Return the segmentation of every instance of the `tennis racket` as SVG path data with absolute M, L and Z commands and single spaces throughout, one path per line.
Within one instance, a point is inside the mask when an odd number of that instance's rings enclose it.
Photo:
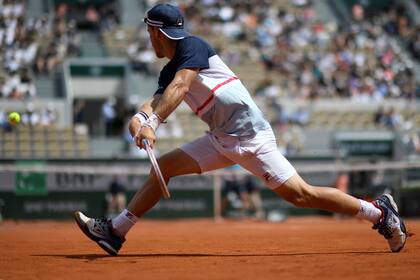
M 156 175 L 158 179 L 160 188 L 161 188 L 162 194 L 164 198 L 168 199 L 170 198 L 170 194 L 165 181 L 163 177 L 160 169 L 153 151 L 147 139 L 142 139 L 142 143 L 145 148 Z

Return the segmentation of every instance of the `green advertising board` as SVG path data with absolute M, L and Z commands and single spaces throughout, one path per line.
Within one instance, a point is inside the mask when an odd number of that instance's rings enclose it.
M 15 187 L 16 195 L 44 195 L 48 193 L 46 181 L 47 176 L 46 173 L 30 172 L 16 172 L 16 185 Z M 21 166 L 46 165 L 46 162 L 42 161 L 17 161 L 15 165 Z
M 74 211 L 80 210 L 91 216 L 98 217 L 102 217 L 106 215 L 106 192 L 100 191 L 95 192 L 51 192 L 43 196 L 24 196 L 9 192 L 4 192 L 0 193 L 0 197 L 4 202 L 3 217 L 6 219 L 71 219 Z M 146 214 L 146 218 L 176 218 L 213 217 L 213 193 L 211 189 L 205 190 L 171 190 L 171 200 L 162 200 Z M 129 200 L 134 194 L 134 192 L 128 192 L 127 197 Z
M 125 65 L 106 65 L 108 64 L 98 65 L 70 64 L 70 75 L 73 77 L 124 77 L 125 73 Z
M 338 149 L 345 151 L 347 156 L 377 156 L 381 157 L 392 158 L 393 154 L 394 146 L 394 141 L 395 137 L 393 133 L 389 131 L 382 131 L 380 132 L 340 132 L 336 133 L 335 138 L 335 144 Z

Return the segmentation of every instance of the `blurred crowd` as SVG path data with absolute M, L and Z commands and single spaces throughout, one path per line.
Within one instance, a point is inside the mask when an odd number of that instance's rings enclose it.
M 54 70 L 56 66 L 62 62 L 64 58 L 70 55 L 78 55 L 80 51 L 78 38 L 76 29 L 73 22 L 67 20 L 62 17 L 58 8 L 54 18 L 43 16 L 39 18 L 29 18 L 25 15 L 27 7 L 26 1 L 20 0 L 4 0 L 0 2 L 0 58 L 1 62 L 0 71 L 0 96 L 3 98 L 21 100 L 35 97 L 37 95 L 34 80 L 36 74 L 47 74 Z
M 67 22 L 71 22 L 74 27 L 78 30 L 84 30 L 98 32 L 108 31 L 113 29 L 120 24 L 120 19 L 117 10 L 116 1 L 78 1 L 69 5 L 69 4 L 65 2 L 59 4 L 56 8 L 56 18 Z
M 36 91 L 30 69 L 36 57 L 38 48 L 34 34 L 36 31 L 36 26 L 34 21 L 26 21 L 24 17 L 25 6 L 23 0 L 4 0 L 0 2 L 0 98 L 21 99 L 30 98 L 36 96 Z
M 142 24 L 136 30 L 135 35 L 132 41 L 127 48 L 127 55 L 129 59 L 132 69 L 139 72 L 143 73 L 149 76 L 154 76 L 158 75 L 158 69 L 154 66 L 157 59 L 150 42 L 149 36 L 146 29 Z
M 393 6 L 384 11 L 381 15 L 379 15 L 382 21 L 382 25 L 384 29 L 387 33 L 392 35 L 399 36 L 409 51 L 411 52 L 412 56 L 418 60 L 420 60 L 420 25 L 414 23 L 408 18 L 406 10 L 404 6 Z M 418 2 L 418 6 L 420 10 L 420 5 Z
M 264 65 L 266 76 L 272 77 L 276 84 L 270 84 L 269 87 L 277 87 L 276 95 L 293 98 L 313 99 L 320 97 L 345 97 L 367 102 L 380 100 L 390 97 L 420 98 L 420 91 L 410 64 L 401 58 L 399 47 L 393 43 L 389 34 L 406 34 L 406 37 L 419 36 L 414 27 L 406 24 L 405 32 L 395 33 L 393 27 L 398 8 L 378 12 L 374 17 L 365 17 L 362 6 L 357 5 L 353 9 L 353 22 L 348 26 L 337 26 L 319 21 L 310 1 L 302 0 L 291 1 L 291 5 L 268 1 L 222 1 L 198 0 L 185 3 L 185 11 L 188 16 L 190 30 L 203 34 L 223 34 L 236 43 L 243 41 L 249 46 L 243 53 L 227 54 L 229 60 L 239 64 L 247 59 L 258 60 Z M 418 46 L 411 41 L 409 45 Z M 272 95 L 274 91 L 267 91 Z M 225 43 L 225 48 L 230 46 Z
M 20 100 L 31 98 L 37 96 L 34 81 L 37 76 L 50 74 L 68 57 L 81 55 L 80 36 L 80 30 L 99 32 L 112 29 L 119 24 L 119 18 L 114 1 L 106 1 L 95 6 L 82 3 L 75 3 L 70 5 L 66 3 L 59 3 L 55 8 L 55 13 L 34 18 L 26 16 L 28 2 L 24 0 L 0 0 L 0 97 L 4 98 Z
M 413 24 L 402 6 L 395 4 L 386 9 L 371 11 L 360 5 L 354 5 L 351 10 L 352 20 L 350 24 L 343 26 L 319 20 L 311 0 L 286 0 L 282 1 L 260 0 L 185 0 L 176 2 L 185 12 L 187 28 L 192 33 L 210 39 L 219 53 L 230 66 L 253 65 L 257 63 L 262 66 L 264 78 L 258 81 L 252 92 L 258 102 L 267 106 L 273 113 L 271 119 L 279 136 L 279 145 L 285 154 L 299 152 L 305 142 L 303 129 L 310 121 L 311 113 L 303 107 L 292 109 L 283 107 L 278 101 L 283 97 L 312 101 L 319 98 L 346 98 L 363 102 L 379 103 L 384 99 L 395 98 L 420 99 L 420 86 L 416 81 L 412 63 L 406 61 L 402 54 L 401 46 L 420 61 L 420 27 Z M 56 2 L 55 12 L 38 18 L 29 18 L 26 14 L 27 0 L 0 0 L 0 98 L 20 100 L 32 99 L 37 95 L 34 78 L 53 73 L 66 57 L 81 55 L 81 32 L 103 33 L 117 29 L 121 22 L 117 1 L 99 1 Z M 158 75 L 159 67 L 144 24 L 137 26 L 131 41 L 126 47 L 126 54 L 133 69 L 151 76 Z M 135 107 L 127 102 L 109 100 L 101 104 L 100 114 L 105 121 L 105 135 L 113 135 L 122 133 L 125 121 Z M 390 128 L 405 127 L 409 122 L 394 112 L 383 112 L 376 122 Z M 74 104 L 74 123 L 86 123 L 86 108 L 81 101 Z M 169 135 L 179 135 L 181 130 L 176 126 L 161 133 Z M 158 1 L 143 1 L 146 9 Z M 35 114 L 28 119 L 42 119 Z
M 45 126 L 49 126 L 57 123 L 57 112 L 53 104 L 49 103 L 45 106 L 41 108 L 36 108 L 33 103 L 28 103 L 25 110 L 19 113 L 21 118 L 20 125 L 31 127 Z M 0 108 L 0 128 L 6 131 L 12 131 L 14 126 L 10 124 L 8 119 L 8 115 L 11 111 L 6 108 Z
M 248 61 L 259 61 L 264 66 L 265 76 L 272 77 L 271 87 L 277 87 L 276 91 L 270 91 L 271 97 L 285 97 L 309 99 L 321 97 L 346 97 L 363 101 L 378 101 L 390 97 L 418 98 L 420 94 L 412 69 L 401 57 L 399 48 L 391 39 L 390 35 L 398 35 L 415 57 L 420 53 L 419 26 L 411 25 L 404 9 L 395 5 L 388 9 L 366 16 L 363 6 L 355 5 L 352 10 L 353 22 L 347 26 L 336 26 L 319 20 L 311 2 L 307 0 L 277 1 L 241 1 L 190 0 L 178 2 L 186 14 L 188 28 L 192 33 L 213 35 L 227 37 L 228 42 L 239 44 L 244 43 L 247 47 L 240 51 L 232 50 L 228 44 L 215 44 L 228 63 L 235 65 Z M 19 99 L 35 96 L 36 92 L 33 82 L 32 69 L 37 73 L 50 73 L 66 56 L 80 56 L 80 30 L 101 31 L 112 30 L 119 25 L 120 20 L 115 1 L 105 1 L 102 5 L 61 3 L 56 6 L 54 18 L 42 17 L 37 19 L 25 18 L 25 0 L 1 0 L 0 32 L 1 56 L 2 61 L 1 90 L 2 96 Z M 152 50 L 145 27 L 142 23 L 135 33 L 135 38 L 127 49 L 127 54 L 134 69 L 155 76 L 157 71 L 154 67 L 156 59 Z M 266 91 L 260 89 L 259 95 L 264 96 Z M 150 5 L 157 1 L 148 1 Z M 260 80 L 260 85 L 266 82 Z

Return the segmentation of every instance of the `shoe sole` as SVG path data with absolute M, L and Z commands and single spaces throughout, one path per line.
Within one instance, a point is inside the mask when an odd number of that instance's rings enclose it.
M 85 222 L 80 219 L 79 214 L 82 212 L 77 211 L 74 213 L 74 217 L 77 224 L 83 233 L 89 238 L 93 241 L 97 243 L 100 247 L 110 255 L 113 256 L 117 256 L 118 254 L 107 242 L 97 237 L 90 232 Z
M 392 196 L 388 194 L 384 194 L 388 199 L 389 202 L 394 213 L 399 218 L 401 231 L 404 233 L 404 241 L 401 247 L 400 246 L 397 250 L 393 250 L 391 251 L 396 253 L 399 252 L 404 248 L 407 238 L 407 234 L 405 225 L 403 221 L 399 215 L 398 210 L 397 204 L 394 201 Z

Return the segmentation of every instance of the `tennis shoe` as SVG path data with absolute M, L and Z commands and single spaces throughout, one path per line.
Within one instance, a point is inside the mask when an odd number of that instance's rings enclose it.
M 109 254 L 115 257 L 122 246 L 122 245 L 126 238 L 121 238 L 114 233 L 112 227 L 111 220 L 103 219 L 98 219 L 90 218 L 86 216 L 80 211 L 75 211 L 74 215 L 76 222 L 85 235 L 95 242 L 104 250 Z
M 405 244 L 407 236 L 407 233 L 405 225 L 402 219 L 398 213 L 398 208 L 396 204 L 391 195 L 387 194 L 383 194 L 376 199 L 372 202 L 375 206 L 381 210 L 382 215 L 378 223 L 374 224 L 372 228 L 376 230 L 388 240 L 389 246 L 392 252 L 398 252 L 402 250 Z

